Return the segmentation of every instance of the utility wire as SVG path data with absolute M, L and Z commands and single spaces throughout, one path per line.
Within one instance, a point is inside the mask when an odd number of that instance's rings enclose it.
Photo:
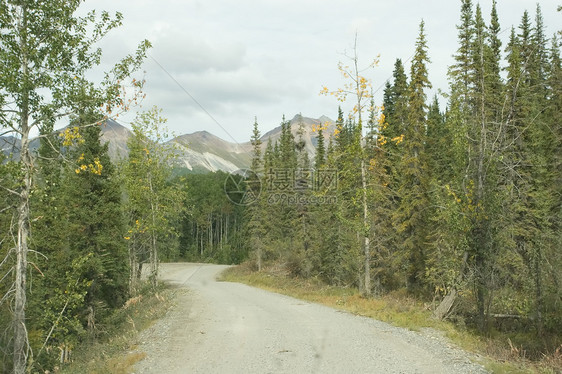
M 165 69 L 163 65 L 158 62 L 153 56 L 149 55 L 149 56 L 162 70 L 165 73 L 172 79 L 183 92 L 191 98 L 191 100 L 199 106 L 203 112 L 205 112 L 209 118 L 219 126 L 237 145 L 240 145 L 236 140 L 206 109 L 206 108 L 197 101 L 194 96 L 190 94 L 184 86 L 169 72 Z

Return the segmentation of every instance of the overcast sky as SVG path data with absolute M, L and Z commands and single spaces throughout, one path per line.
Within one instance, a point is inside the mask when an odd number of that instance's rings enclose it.
M 332 97 L 318 96 L 323 85 L 333 88 L 342 87 L 343 81 L 337 69 L 338 61 L 345 61 L 344 52 L 350 51 L 357 32 L 359 59 L 365 66 L 380 53 L 380 65 L 366 73 L 377 90 L 391 77 L 395 59 L 400 58 L 405 62 L 413 55 L 420 21 L 424 18 L 431 62 L 429 70 L 430 79 L 434 86 L 430 96 L 438 89 L 447 90 L 446 72 L 457 46 L 457 31 L 455 26 L 459 21 L 460 0 L 345 0 L 271 0 L 263 1 L 241 0 L 93 0 L 85 2 L 87 7 L 124 13 L 124 26 L 109 33 L 103 43 L 104 63 L 108 64 L 133 51 L 140 40 L 147 39 L 154 44 L 144 65 L 147 98 L 143 104 L 144 110 L 156 104 L 168 119 L 168 127 L 177 135 L 206 130 L 226 140 L 244 142 L 250 138 L 255 116 L 258 120 L 262 134 L 279 125 L 283 114 L 290 119 L 296 114 L 317 118 L 321 116 L 336 117 L 338 102 Z M 518 25 L 524 10 L 528 9 L 534 19 L 536 2 L 531 0 L 497 0 L 503 40 L 508 38 L 511 25 Z M 549 36 L 561 28 L 562 14 L 555 11 L 561 0 L 541 0 L 541 6 Z M 492 0 L 479 1 L 488 22 Z M 377 104 L 381 104 L 383 88 L 376 93 Z M 134 117 L 130 115 L 122 119 L 125 125 Z M 353 105 L 343 104 L 342 108 L 346 111 Z M 189 95 L 202 106 L 203 110 Z

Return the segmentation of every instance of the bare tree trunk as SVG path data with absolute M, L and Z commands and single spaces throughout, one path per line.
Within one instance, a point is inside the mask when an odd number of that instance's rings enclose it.
M 456 286 L 454 286 L 445 296 L 437 308 L 434 310 L 433 315 L 434 318 L 441 320 L 447 317 L 451 310 L 455 302 L 458 295 Z M 457 280 L 457 284 L 460 284 L 463 280 L 468 258 L 468 252 L 464 252 L 462 265 Z
M 28 344 L 28 338 L 26 324 L 26 280 L 28 245 L 28 241 L 30 233 L 30 218 L 29 200 L 32 184 L 32 161 L 29 149 L 29 92 L 23 91 L 20 118 L 21 142 L 20 161 L 23 177 L 23 185 L 20 192 L 17 213 L 17 223 L 18 231 L 16 252 L 14 309 L 13 316 L 14 340 L 13 354 L 14 364 L 14 374 L 25 374 L 27 364 Z M 20 41 L 22 48 L 22 74 L 25 81 L 21 83 L 26 85 L 28 80 L 28 62 L 26 50 L 27 41 L 25 31 Z M 22 17 L 20 26 L 23 30 L 27 30 L 27 11 L 25 5 L 22 5 Z
M 455 288 L 452 288 L 448 293 L 443 299 L 439 306 L 435 309 L 433 313 L 433 317 L 440 320 L 444 319 L 449 313 L 453 306 L 457 296 L 457 292 Z
M 156 199 L 153 188 L 151 175 L 149 173 L 149 183 L 151 198 L 151 216 L 152 222 L 151 237 L 150 260 L 150 279 L 154 290 L 157 286 L 158 279 L 158 262 L 157 243 L 156 220 L 156 215 L 158 207 L 158 203 L 154 201 Z
M 13 321 L 14 333 L 14 374 L 25 374 L 28 349 L 28 339 L 26 325 L 26 277 L 28 246 L 28 239 L 30 234 L 29 219 L 30 212 L 29 207 L 29 197 L 31 189 L 31 170 L 32 166 L 28 146 L 27 116 L 22 121 L 22 126 L 25 130 L 22 136 L 21 156 L 22 171 L 24 175 L 24 184 L 20 193 L 20 197 L 17 211 L 18 233 L 17 241 L 15 275 L 16 273 L 15 286 L 15 297 Z
M 202 230 L 198 230 L 199 232 L 200 251 L 200 253 L 201 258 L 203 257 L 204 249 L 204 245 L 203 240 L 204 240 L 203 236 L 204 234 Z
M 359 128 L 359 142 L 358 146 L 361 165 L 361 175 L 362 209 L 363 238 L 364 270 L 364 285 L 363 293 L 367 296 L 371 296 L 370 247 L 370 227 L 367 196 L 367 173 L 366 169 L 363 139 L 362 118 L 363 101 L 365 93 L 361 85 L 360 71 L 358 66 L 357 43 L 357 35 L 356 33 L 354 44 L 354 53 L 352 60 L 354 64 L 353 79 L 355 84 L 357 103 L 358 124 Z
M 257 262 L 258 272 L 261 272 L 262 268 L 262 252 L 261 243 L 259 243 L 257 251 Z
M 157 245 L 157 241 L 156 234 L 153 230 L 151 241 L 150 260 L 150 270 L 151 276 L 150 274 L 151 281 L 153 288 L 156 288 L 157 284 L 158 270 L 158 262 Z
M 213 227 L 213 217 L 211 213 L 209 216 L 208 223 L 209 221 L 209 229 L 208 238 L 210 247 L 213 252 L 214 246 Z
M 541 244 L 538 244 L 537 252 L 534 256 L 534 274 L 535 292 L 536 304 L 535 308 L 536 312 L 536 317 L 537 335 L 542 337 L 543 331 L 543 302 L 542 279 L 541 281 L 542 273 L 540 263 L 542 255 Z
M 139 269 L 134 243 L 130 243 L 129 248 L 129 258 L 130 270 L 129 291 L 131 296 L 135 295 L 137 290 L 137 283 L 139 275 L 138 273 Z
M 370 255 L 370 241 L 369 234 L 370 230 L 368 210 L 367 195 L 367 186 L 366 177 L 365 162 L 362 156 L 361 163 L 361 172 L 362 194 L 363 216 L 363 226 L 365 231 L 363 234 L 364 260 L 364 292 L 367 296 L 371 294 L 371 286 L 370 263 L 371 256 Z
M 228 244 L 229 232 L 229 221 L 230 215 L 228 215 L 226 216 L 225 227 L 225 239 Z
M 219 218 L 218 221 L 218 228 L 216 236 L 218 241 L 219 247 L 219 248 L 222 252 L 223 245 L 224 229 L 223 221 L 224 223 L 224 213 L 221 213 Z

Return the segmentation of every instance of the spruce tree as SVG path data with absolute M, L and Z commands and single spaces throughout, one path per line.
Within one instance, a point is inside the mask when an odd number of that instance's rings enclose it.
M 383 205 L 389 214 L 377 213 L 382 217 L 388 217 L 387 222 L 396 225 L 399 219 L 398 211 L 401 198 L 399 192 L 404 176 L 400 169 L 401 161 L 404 156 L 404 146 L 405 132 L 408 125 L 408 83 L 406 74 L 401 60 L 397 59 L 394 66 L 393 77 L 393 83 L 383 104 L 384 121 L 380 124 L 377 139 L 377 147 L 383 152 L 375 158 L 378 167 L 382 168 L 381 173 L 387 176 L 385 189 L 388 206 Z M 403 253 L 400 244 L 402 240 L 396 229 L 392 230 L 387 228 L 388 237 L 385 241 L 386 262 L 391 263 L 404 263 L 407 256 Z M 404 278 L 402 272 L 389 272 L 386 278 L 387 285 L 391 284 L 395 286 L 400 283 L 398 279 Z
M 408 287 L 412 290 L 419 289 L 424 286 L 426 227 L 426 209 L 428 204 L 426 175 L 427 167 L 423 149 L 426 142 L 426 119 L 427 107 L 425 90 L 431 87 L 428 77 L 427 66 L 429 60 L 425 35 L 424 24 L 422 20 L 416 44 L 416 49 L 411 68 L 411 79 L 408 91 L 408 126 L 405 130 L 404 139 L 404 155 L 400 163 L 401 182 L 398 191 L 400 201 L 396 219 L 396 226 L 402 240 L 401 249 L 407 257 L 408 265 Z
M 471 0 L 462 0 L 461 9 L 461 17 L 460 24 L 457 25 L 459 46 L 457 52 L 454 56 L 455 60 L 455 64 L 450 67 L 449 71 L 449 75 L 455 84 L 455 89 L 461 97 L 461 102 L 468 103 L 469 91 L 471 87 L 471 71 L 472 67 L 471 54 L 471 45 L 473 41 L 474 30 L 473 7 Z
M 553 221 L 550 213 L 556 204 L 549 187 L 556 178 L 550 167 L 554 162 L 553 156 L 556 142 L 548 120 L 545 116 L 548 96 L 546 74 L 548 67 L 546 57 L 546 41 L 543 28 L 540 7 L 537 7 L 536 25 L 532 27 L 529 15 L 526 11 L 522 18 L 517 37 L 510 40 L 510 63 L 508 72 L 511 79 L 518 72 L 519 82 L 513 89 L 511 101 L 512 105 L 508 137 L 509 153 L 507 153 L 510 170 L 507 186 L 512 198 L 506 208 L 510 217 L 512 246 L 527 268 L 529 282 L 527 286 L 533 297 L 533 305 L 529 313 L 534 313 L 537 332 L 541 336 L 544 328 L 545 303 L 544 292 L 548 279 L 544 269 L 553 253 Z
M 252 151 L 252 157 L 251 170 L 255 173 L 260 173 L 262 165 L 262 155 L 261 144 L 262 146 L 261 135 L 259 129 L 259 127 L 256 116 L 253 126 L 253 130 L 251 139 Z
M 84 109 L 96 110 L 103 106 L 116 111 L 122 101 L 118 100 L 121 83 L 140 66 L 150 43 L 144 42 L 134 55 L 129 55 L 117 64 L 106 74 L 102 84 L 95 84 L 86 78 L 88 71 L 101 63 L 101 49 L 93 47 L 111 30 L 121 25 L 122 17 L 119 13 L 114 17 L 104 11 L 98 20 L 95 11 L 81 17 L 76 14 L 82 2 L 23 2 L 3 1 L 0 5 L 0 61 L 3 68 L 0 77 L 0 112 L 10 114 L 0 116 L 0 127 L 16 135 L 20 141 L 20 182 L 15 193 L 19 199 L 19 205 L 14 218 L 17 228 L 17 240 L 14 263 L 14 282 L 15 286 L 13 316 L 13 366 L 15 374 L 22 374 L 26 371 L 29 352 L 26 311 L 27 295 L 29 291 L 27 281 L 29 248 L 32 226 L 30 202 L 34 181 L 35 172 L 30 145 L 33 130 L 44 124 L 65 118 Z
M 29 296 L 28 316 L 30 320 L 29 328 L 42 333 L 32 336 L 30 341 L 31 347 L 36 353 L 34 359 L 35 366 L 49 368 L 57 365 L 58 352 L 54 355 L 49 352 L 59 346 L 63 349 L 76 345 L 84 336 L 83 304 L 89 280 L 83 276 L 83 265 L 88 256 L 80 256 L 70 251 L 68 244 L 69 213 L 72 208 L 64 194 L 63 175 L 65 167 L 61 153 L 62 142 L 57 133 L 53 132 L 53 123 L 42 126 L 40 144 L 37 155 L 38 174 L 36 191 L 30 204 L 38 223 L 33 233 L 31 247 L 34 251 L 30 258 L 43 275 L 34 278 L 34 290 Z
M 504 97 L 503 93 L 504 91 L 502 79 L 500 75 L 501 69 L 500 65 L 501 57 L 501 49 L 502 43 L 499 37 L 501 31 L 496 6 L 496 1 L 494 0 L 492 5 L 491 20 L 487 30 L 487 35 L 488 39 L 485 45 L 484 56 L 486 69 L 485 80 L 485 94 L 490 118 L 496 125 L 501 122 L 502 111 L 504 103 L 503 99 Z
M 84 260 L 81 277 L 89 282 L 83 308 L 84 323 L 91 336 L 96 336 L 104 320 L 108 316 L 110 308 L 116 308 L 123 304 L 128 294 L 128 265 L 126 244 L 124 237 L 126 231 L 121 206 L 121 191 L 115 168 L 108 156 L 108 145 L 100 143 L 101 128 L 97 125 L 85 127 L 81 133 L 83 141 L 68 151 L 76 163 L 65 169 L 63 180 L 65 205 L 69 207 L 66 219 L 68 223 L 67 250 L 73 256 Z M 85 113 L 75 119 L 74 124 L 94 123 L 100 119 L 93 114 Z
M 317 142 L 316 149 L 314 166 L 316 171 L 321 170 L 325 164 L 326 158 L 326 151 L 324 135 L 324 130 L 321 125 L 317 131 L 317 137 L 316 135 Z
M 429 106 L 427 117 L 427 133 L 426 142 L 424 148 L 424 152 L 426 156 L 428 171 L 431 178 L 441 183 L 445 183 L 449 181 L 451 177 L 451 170 L 450 166 L 452 162 L 450 153 L 448 152 L 452 140 L 448 129 L 445 125 L 445 119 L 440 110 L 437 96 L 434 96 L 433 100 Z
M 268 187 L 264 185 L 266 181 L 265 177 L 260 177 L 260 173 L 263 165 L 265 174 L 269 173 L 272 167 L 270 159 L 272 150 L 271 138 L 269 138 L 265 154 L 263 160 L 261 154 L 262 154 L 261 147 L 262 141 L 258 123 L 256 118 L 254 124 L 251 140 L 252 148 L 252 157 L 251 168 L 253 173 L 251 177 L 257 179 L 249 181 L 255 185 L 249 187 L 259 192 L 255 201 L 247 208 L 248 220 L 248 229 L 250 236 L 250 244 L 255 256 L 257 270 L 261 272 L 265 249 L 264 236 L 266 236 L 264 219 L 267 214 L 267 205 L 265 205 L 267 191 L 263 191 Z
M 554 143 L 550 161 L 549 169 L 552 174 L 551 184 L 549 188 L 549 193 L 553 200 L 550 214 L 552 223 L 551 229 L 553 234 L 549 252 L 545 254 L 545 259 L 551 259 L 544 263 L 545 271 L 550 276 L 550 283 L 545 291 L 545 295 L 546 313 L 550 313 L 550 320 L 555 320 L 555 315 L 560 315 L 562 308 L 558 302 L 562 296 L 562 290 L 560 286 L 562 282 L 562 253 L 556 249 L 562 247 L 562 226 L 562 66 L 560 56 L 559 42 L 555 34 L 551 41 L 551 47 L 549 52 L 550 64 L 548 78 L 549 96 L 547 114 L 553 134 Z M 556 326 L 553 322 L 550 326 Z

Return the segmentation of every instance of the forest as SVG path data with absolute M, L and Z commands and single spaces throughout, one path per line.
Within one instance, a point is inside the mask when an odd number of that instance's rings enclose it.
M 94 48 L 96 42 L 122 23 L 122 16 L 92 13 L 82 18 L 73 15 L 81 1 L 26 3 L 0 0 L 0 135 L 18 142 L 18 154 L 0 156 L 0 372 L 48 372 L 68 358 L 76 347 L 105 337 L 124 303 L 148 289 L 156 289 L 160 261 L 186 261 L 237 264 L 247 262 L 257 273 L 271 266 L 283 267 L 291 277 L 320 279 L 325 284 L 359 289 L 366 299 L 397 292 L 434 305 L 432 316 L 468 326 L 484 336 L 502 329 L 523 333 L 529 344 L 524 348 L 537 357 L 561 346 L 562 321 L 562 68 L 558 33 L 547 37 L 540 6 L 523 14 L 519 26 L 511 28 L 507 43 L 500 39 L 500 19 L 494 3 L 489 19 L 471 0 L 462 0 L 458 25 L 458 47 L 449 70 L 449 91 L 438 97 L 426 97 L 431 85 L 427 75 L 431 56 L 422 20 L 409 70 L 401 59 L 395 61 L 393 78 L 385 83 L 383 103 L 375 103 L 371 82 L 365 74 L 376 62 L 363 66 L 356 47 L 337 67 L 347 83 L 343 88 L 325 88 L 319 93 L 353 105 L 350 114 L 335 106 L 335 129 L 324 123 L 314 128 L 317 144 L 313 158 L 306 152 L 301 130 L 294 132 L 283 116 L 280 141 L 263 144 L 257 119 L 252 136 L 252 175 L 245 181 L 251 201 L 234 202 L 224 193 L 228 173 L 190 174 L 172 167 L 174 149 L 163 145 L 168 136 L 163 112 L 156 107 L 139 113 L 133 123 L 128 158 L 114 163 L 100 140 L 102 122 L 129 110 L 144 96 L 143 81 L 130 78 L 140 69 L 151 43 L 141 41 L 136 52 L 118 61 L 99 84 L 88 80 L 88 71 L 99 64 L 101 51 Z M 31 140 L 34 128 L 39 131 L 37 148 Z M 68 127 L 54 129 L 62 118 Z
M 487 335 L 501 328 L 526 334 L 524 346 L 530 356 L 540 357 L 542 352 L 552 352 L 561 344 L 559 332 L 562 328 L 562 228 L 562 131 L 561 122 L 562 96 L 559 33 L 548 38 L 539 5 L 533 15 L 525 11 L 518 26 L 511 29 L 507 43 L 500 41 L 500 23 L 495 4 L 487 22 L 479 6 L 463 0 L 458 25 L 458 48 L 454 53 L 455 62 L 449 69 L 450 92 L 441 97 L 427 98 L 430 55 L 422 20 L 409 73 L 400 59 L 396 60 L 392 81 L 386 82 L 383 104 L 377 107 L 356 50 L 337 66 L 347 83 L 341 88 L 324 88 L 321 93 L 355 105 L 350 114 L 338 111 L 335 130 L 326 145 L 323 136 L 326 126 L 317 127 L 318 148 L 312 161 L 285 121 L 280 141 L 261 152 L 257 124 L 251 141 L 254 146 L 252 169 L 261 175 L 261 192 L 256 202 L 247 208 L 251 260 L 258 272 L 268 263 L 282 264 L 295 277 L 318 277 L 328 284 L 359 288 L 367 298 L 403 291 L 417 299 L 434 302 L 434 318 L 454 320 Z M 336 187 L 324 184 L 326 172 L 337 175 Z M 278 199 L 279 191 L 294 198 Z M 310 198 L 306 196 L 333 197 L 337 200 Z

